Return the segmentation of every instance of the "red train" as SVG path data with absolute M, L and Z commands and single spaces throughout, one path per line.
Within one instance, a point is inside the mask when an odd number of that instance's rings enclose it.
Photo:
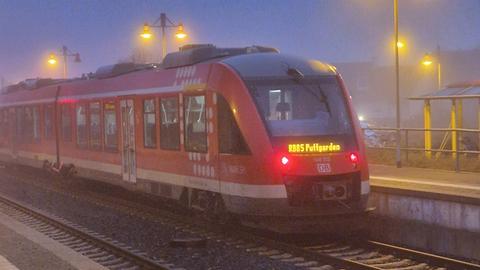
M 285 55 L 272 48 L 256 46 L 244 48 L 220 48 L 210 45 L 188 45 L 167 56 L 162 65 L 136 65 L 127 63 L 100 68 L 95 74 L 72 80 L 29 80 L 9 88 L 0 97 L 0 160 L 55 170 L 64 175 L 74 172 L 81 176 L 108 182 L 176 200 L 188 207 L 199 209 L 215 215 L 230 213 L 241 216 L 243 221 L 268 226 L 272 230 L 297 229 L 305 227 L 324 228 L 341 224 L 353 225 L 367 212 L 367 200 L 369 193 L 369 177 L 361 131 L 347 91 L 340 76 L 332 65 Z

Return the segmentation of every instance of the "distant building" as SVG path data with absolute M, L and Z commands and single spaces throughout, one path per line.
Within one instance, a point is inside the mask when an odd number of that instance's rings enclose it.
M 395 123 L 396 104 L 395 81 L 395 71 L 393 66 L 379 66 L 372 62 L 352 62 L 348 63 L 334 63 L 341 74 L 351 95 L 357 113 L 365 117 L 368 122 L 377 125 L 394 127 Z M 400 70 L 400 102 L 402 126 L 423 126 L 423 119 L 422 104 L 417 101 L 408 101 L 408 97 L 421 95 L 437 90 L 436 68 L 427 70 L 420 65 L 406 65 L 401 63 Z M 480 48 L 471 50 L 440 51 L 440 57 L 442 68 L 442 80 L 443 86 L 456 82 L 480 80 Z M 439 127 L 446 127 L 445 119 L 449 114 L 449 106 L 443 106 L 441 101 L 434 105 L 439 121 L 433 120 L 433 125 Z M 469 124 L 468 113 L 471 109 L 467 103 L 465 108 L 465 124 Z

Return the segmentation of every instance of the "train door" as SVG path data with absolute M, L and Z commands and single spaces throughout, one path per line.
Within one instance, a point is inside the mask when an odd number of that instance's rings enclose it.
M 126 99 L 120 101 L 121 114 L 122 150 L 122 174 L 123 180 L 129 182 L 136 183 L 136 163 L 135 140 L 135 124 L 134 107 L 134 103 L 132 99 Z
M 215 99 L 216 101 L 216 122 L 217 148 L 218 176 L 221 180 L 220 183 L 222 192 L 229 191 L 242 192 L 242 190 L 234 190 L 235 185 L 229 185 L 229 183 L 243 183 L 251 179 L 248 174 L 247 166 L 252 162 L 249 149 L 235 118 L 235 114 L 237 113 L 237 108 L 231 106 L 221 94 L 217 94 Z

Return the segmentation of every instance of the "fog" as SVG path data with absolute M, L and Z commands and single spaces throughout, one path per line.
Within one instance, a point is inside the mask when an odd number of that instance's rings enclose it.
M 153 23 L 162 11 L 175 23 L 182 22 L 188 35 L 187 40 L 180 42 L 174 40 L 174 30 L 167 31 L 168 51 L 174 51 L 179 46 L 189 43 L 211 43 L 220 46 L 246 46 L 254 44 L 276 47 L 283 52 L 326 61 L 337 65 L 344 76 L 351 91 L 358 111 L 371 117 L 391 115 L 394 95 L 393 59 L 393 0 L 251 1 L 204 0 L 200 1 L 68 1 L 0 0 L 0 76 L 3 85 L 34 77 L 62 77 L 62 68 L 47 67 L 46 60 L 50 52 L 57 52 L 64 44 L 73 52 L 80 52 L 82 63 L 68 62 L 69 76 L 73 77 L 96 70 L 99 66 L 133 59 L 143 62 L 161 62 L 160 31 L 155 32 L 155 39 L 148 45 L 141 43 L 138 36 L 145 22 Z M 435 70 L 423 70 L 419 64 L 425 52 L 435 53 L 438 45 L 444 62 L 443 83 L 480 79 L 479 62 L 472 59 L 480 59 L 480 0 L 401 0 L 399 4 L 399 17 L 400 39 L 407 45 L 400 52 L 403 119 L 414 118 L 421 109 L 421 103 L 407 102 L 405 98 L 430 92 L 436 89 Z

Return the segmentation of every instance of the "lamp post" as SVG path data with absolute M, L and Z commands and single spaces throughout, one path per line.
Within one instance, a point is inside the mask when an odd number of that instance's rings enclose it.
M 167 17 L 165 13 L 161 13 L 159 18 L 152 24 L 145 23 L 143 29 L 143 33 L 139 35 L 144 39 L 150 39 L 154 35 L 150 32 L 150 28 L 160 28 L 162 33 L 162 60 L 166 55 L 167 51 L 167 47 L 166 32 L 167 28 L 177 28 L 177 31 L 175 35 L 178 39 L 182 39 L 187 36 L 184 30 L 182 23 L 175 24 Z
M 63 57 L 63 78 L 66 79 L 68 74 L 67 63 L 68 57 L 74 57 L 74 61 L 75 63 L 79 63 L 81 62 L 80 55 L 79 53 L 73 53 L 64 45 L 59 51 L 61 56 Z M 51 53 L 47 62 L 51 65 L 53 65 L 57 64 L 58 60 L 57 59 L 57 54 L 53 53 Z
M 398 24 L 398 0 L 394 0 L 394 22 L 395 48 L 395 70 L 396 92 L 396 164 L 397 168 L 401 168 L 401 159 L 400 144 L 401 140 L 400 125 L 400 101 L 399 68 L 399 48 L 404 46 L 399 43 Z
M 422 60 L 422 64 L 427 67 L 431 66 L 435 61 L 437 65 L 437 87 L 439 91 L 442 87 L 442 73 L 440 57 L 440 48 L 437 44 L 436 54 L 435 52 L 435 57 L 431 57 L 433 56 L 429 53 L 426 53 L 423 58 Z

